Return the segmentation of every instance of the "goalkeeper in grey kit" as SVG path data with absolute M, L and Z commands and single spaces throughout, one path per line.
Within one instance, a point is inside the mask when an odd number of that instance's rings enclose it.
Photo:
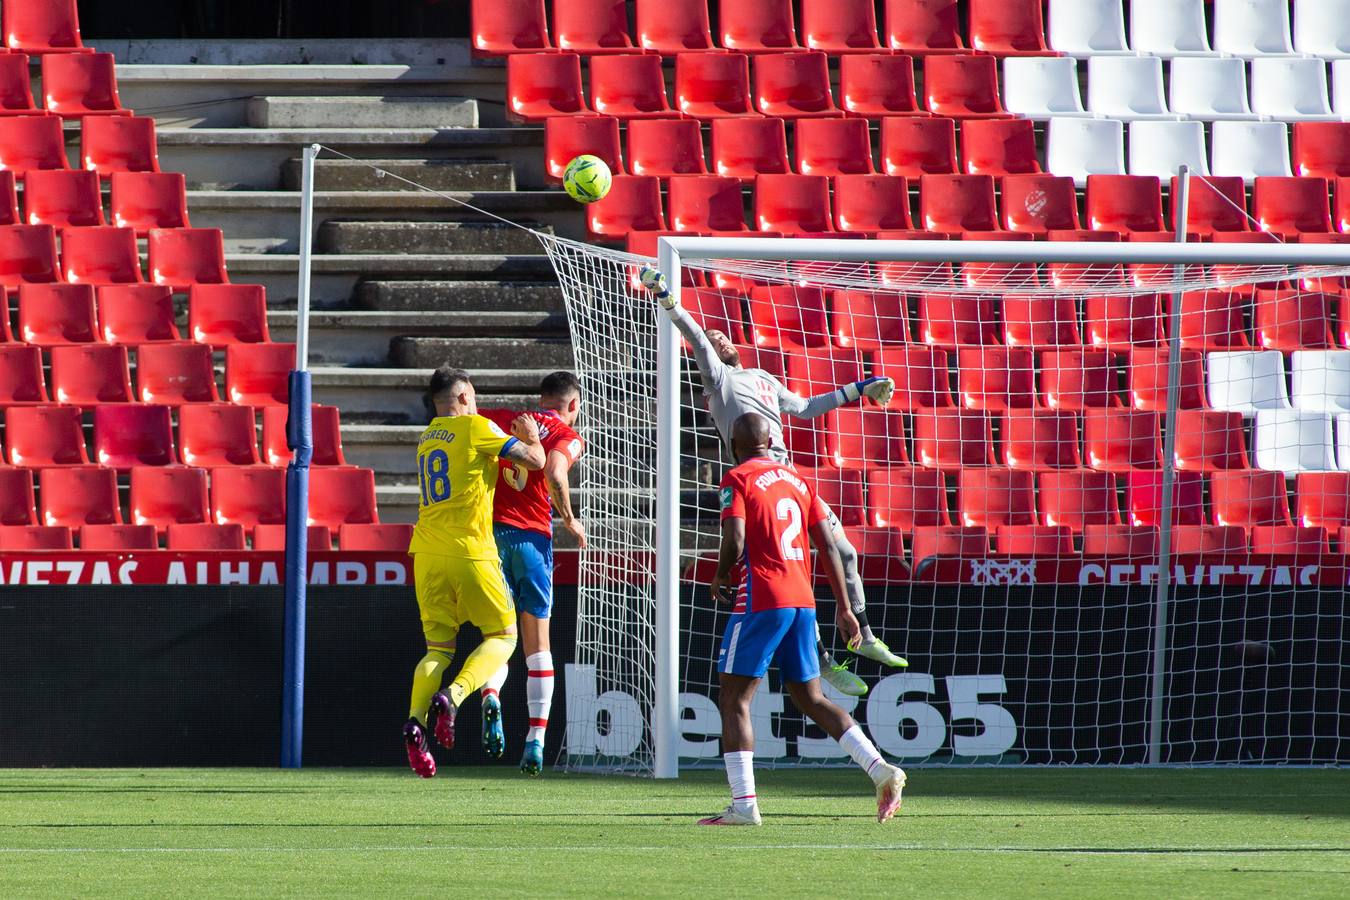
M 710 414 L 726 448 L 730 448 L 732 427 L 740 416 L 753 412 L 767 419 L 770 427 L 770 457 L 782 463 L 791 464 L 783 437 L 782 415 L 786 413 L 800 419 L 813 419 L 866 395 L 884 407 L 889 401 L 895 385 L 889 377 L 876 377 L 844 385 L 835 390 L 807 398 L 796 395 L 764 370 L 742 368 L 736 347 L 727 335 L 715 330 L 705 332 L 669 292 L 664 275 L 655 269 L 644 268 L 639 276 L 643 285 L 652 293 L 692 348 Z M 854 653 L 893 667 L 908 666 L 907 661 L 891 652 L 885 643 L 874 635 L 865 614 L 865 600 L 856 551 L 845 535 L 838 517 L 830 510 L 830 528 L 844 567 L 850 606 L 859 623 L 861 633 L 848 647 Z M 868 690 L 864 682 L 841 664 L 836 664 L 817 637 L 823 679 L 845 695 L 861 696 Z

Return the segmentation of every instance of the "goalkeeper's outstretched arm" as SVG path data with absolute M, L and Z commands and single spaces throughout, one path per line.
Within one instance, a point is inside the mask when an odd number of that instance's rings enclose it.
M 702 328 L 683 308 L 675 297 L 669 292 L 665 276 L 656 269 L 643 268 L 640 273 L 640 281 L 667 314 L 691 347 L 699 370 L 705 391 L 711 391 L 719 389 L 724 379 L 727 367 L 717 355 Z
M 804 398 L 792 392 L 775 380 L 779 406 L 782 411 L 797 418 L 811 419 L 867 396 L 883 407 L 889 403 L 894 390 L 894 381 L 888 377 L 877 376 L 860 381 L 845 384 L 834 390 Z

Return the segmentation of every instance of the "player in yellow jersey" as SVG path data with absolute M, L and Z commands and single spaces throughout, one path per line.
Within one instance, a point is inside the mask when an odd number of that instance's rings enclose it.
M 419 515 L 408 552 L 413 555 L 416 592 L 428 651 L 415 668 L 408 721 L 403 730 L 410 767 L 421 777 L 433 777 L 436 767 L 426 738 L 429 727 L 446 749 L 453 748 L 455 714 L 460 703 L 508 660 L 517 643 L 516 614 L 504 580 L 492 528 L 493 501 L 499 471 L 498 458 L 507 459 L 532 472 L 543 468 L 546 457 L 535 420 L 525 415 L 513 420 L 511 436 L 491 421 L 477 414 L 476 393 L 467 372 L 444 365 L 433 374 L 427 395 L 436 415 L 424 431 L 418 444 Z M 465 621 L 476 625 L 484 639 L 466 658 L 463 667 L 445 692 L 439 689 L 453 659 L 459 628 Z

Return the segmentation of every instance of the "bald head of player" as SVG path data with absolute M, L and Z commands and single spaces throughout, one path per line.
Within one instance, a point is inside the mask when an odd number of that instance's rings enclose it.
M 733 451 L 738 463 L 754 458 L 768 455 L 771 445 L 770 423 L 766 418 L 756 413 L 747 413 L 734 420 L 732 432 Z
M 742 366 L 739 352 L 735 345 L 726 333 L 716 329 L 705 330 L 705 335 L 717 356 L 726 365 L 734 368 Z
M 476 392 L 469 375 L 466 371 L 446 364 L 436 369 L 432 375 L 425 398 L 429 413 L 437 417 L 446 416 L 477 415 Z
M 579 414 L 581 395 L 580 383 L 573 373 L 566 371 L 558 371 L 545 376 L 540 385 L 540 397 L 539 404 L 541 408 L 556 413 L 563 422 L 570 427 L 574 425 Z

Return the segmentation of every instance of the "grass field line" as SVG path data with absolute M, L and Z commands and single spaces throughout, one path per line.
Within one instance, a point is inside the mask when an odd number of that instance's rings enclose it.
M 963 847 L 935 846 L 921 843 L 857 844 L 820 844 L 763 843 L 727 845 L 716 849 L 720 851 L 914 851 L 956 853 L 1061 854 L 1099 855 L 1216 855 L 1319 852 L 1350 853 L 1350 847 L 1319 845 L 1215 847 L 1094 848 L 1088 847 L 1026 847 L 1004 846 Z M 477 852 L 484 850 L 482 845 L 442 845 L 345 846 L 315 847 L 196 847 L 186 848 L 164 847 L 57 847 L 35 848 L 0 847 L 0 854 L 172 854 L 327 853 Z M 667 852 L 669 845 L 636 846 L 632 845 L 568 845 L 531 845 L 531 852 Z

